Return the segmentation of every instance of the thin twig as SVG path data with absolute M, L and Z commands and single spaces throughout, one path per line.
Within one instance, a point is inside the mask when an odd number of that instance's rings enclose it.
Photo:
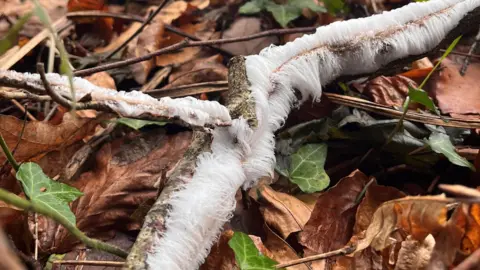
M 90 261 L 84 260 L 86 261 L 70 260 L 58 260 L 53 262 L 53 264 L 60 265 L 82 265 L 97 266 L 116 267 L 122 267 L 126 264 L 124 262 L 112 261 Z
M 55 104 L 48 114 L 46 116 L 43 121 L 44 122 L 48 122 L 53 116 L 58 108 L 58 104 Z
M 23 105 L 18 102 L 17 100 L 13 99 L 9 100 L 19 109 L 24 113 L 26 114 L 28 118 L 32 121 L 37 121 L 37 120 L 29 111 L 25 109 Z
M 277 264 L 275 267 L 276 269 L 289 267 L 292 266 L 300 264 L 324 259 L 336 256 L 342 255 L 349 254 L 355 251 L 357 247 L 353 246 L 347 246 L 340 249 L 325 253 L 306 257 L 304 258 L 293 260 L 285 263 Z
M 143 23 L 145 21 L 142 17 L 134 15 L 126 14 L 122 14 L 106 12 L 98 11 L 77 11 L 75 12 L 70 12 L 66 14 L 67 18 L 103 17 L 120 19 L 137 22 Z M 184 32 L 178 28 L 168 24 L 163 25 L 167 31 L 171 32 L 183 37 L 188 38 L 195 41 L 201 41 L 201 39 L 195 36 L 188 33 Z M 233 56 L 231 53 L 219 47 L 211 45 L 206 45 L 209 47 L 218 51 L 223 54 L 227 56 Z
M 156 10 L 148 17 L 136 31 L 136 32 L 132 34 L 129 38 L 114 50 L 105 57 L 104 60 L 106 60 L 110 58 L 121 50 L 131 41 L 138 35 L 142 32 L 145 27 L 152 21 L 154 17 L 156 17 L 161 10 L 165 5 L 167 2 L 167 0 L 163 0 L 158 6 Z
M 452 270 L 471 270 L 478 269 L 480 265 L 480 249 L 478 249 L 468 257 L 461 263 L 456 267 Z
M 465 58 L 462 66 L 460 72 L 461 75 L 464 76 L 469 65 L 472 54 L 476 51 L 478 44 L 480 40 L 480 28 L 475 38 L 474 42 L 470 48 L 470 49 L 466 57 Z
M 194 47 L 223 44 L 247 41 L 268 36 L 285 34 L 292 33 L 302 33 L 311 32 L 316 28 L 310 27 L 305 27 L 301 28 L 281 29 L 274 29 L 243 37 L 219 39 L 215 40 L 199 41 L 193 41 L 186 39 L 178 43 L 172 45 L 139 57 L 136 57 L 120 61 L 91 68 L 74 71 L 74 76 L 87 76 L 99 72 L 114 69 L 149 60 L 154 57 L 181 49 L 190 47 Z
M 461 52 L 453 51 L 451 52 L 450 53 L 450 54 L 462 56 L 470 56 L 468 55 L 470 54 Z M 480 55 L 476 54 L 471 54 L 470 57 L 473 58 L 480 59 Z M 443 49 L 441 49 L 440 52 L 445 52 L 445 50 Z
M 167 97 L 165 96 L 173 97 L 177 97 L 188 96 L 202 93 L 228 91 L 228 83 L 225 81 L 213 81 L 211 82 L 207 82 L 197 83 L 175 87 L 158 89 L 146 90 L 145 93 L 155 97 Z
M 62 106 L 70 110 L 71 109 L 73 108 L 72 104 L 67 100 L 53 90 L 48 82 L 47 77 L 46 79 L 45 71 L 43 63 L 37 63 L 37 71 L 39 74 L 45 89 L 47 93 L 52 99 L 53 100 Z

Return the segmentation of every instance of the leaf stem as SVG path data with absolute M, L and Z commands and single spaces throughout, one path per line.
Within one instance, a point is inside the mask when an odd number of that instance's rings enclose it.
M 73 224 L 69 222 L 66 218 L 56 212 L 51 211 L 45 207 L 41 204 L 37 204 L 31 201 L 22 198 L 12 193 L 0 188 L 0 200 L 26 211 L 32 211 L 45 216 L 51 218 L 63 226 L 71 233 L 84 243 L 87 246 L 97 250 L 105 251 L 123 258 L 126 258 L 128 254 L 127 252 L 120 248 L 98 240 L 90 238 L 81 231 Z M 4 142 L 3 137 L 0 141 Z M 3 148 L 3 142 L 2 145 Z
M 16 171 L 18 171 L 19 167 L 19 165 L 16 160 L 15 160 L 6 143 L 3 137 L 0 132 L 0 145 L 7 159 L 12 166 L 15 170 Z

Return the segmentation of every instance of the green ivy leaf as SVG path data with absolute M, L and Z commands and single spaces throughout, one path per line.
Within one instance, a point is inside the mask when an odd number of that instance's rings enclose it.
M 32 162 L 22 163 L 16 175 L 17 179 L 21 182 L 25 193 L 31 201 L 37 204 L 40 204 L 61 215 L 74 225 L 76 224 L 76 219 L 68 204 L 76 199 L 83 194 L 83 193 L 73 187 L 52 180 L 46 175 L 38 164 Z
M 274 270 L 277 263 L 271 259 L 261 254 L 256 247 L 251 238 L 247 235 L 243 233 L 239 232 L 234 232 L 234 235 L 228 243 L 229 246 L 233 249 L 237 263 L 238 263 L 241 270 Z
M 258 13 L 265 9 L 265 4 L 267 3 L 263 0 L 253 0 L 251 1 L 244 4 L 244 5 L 240 7 L 239 12 L 242 14 L 251 14 Z
M 114 122 L 125 125 L 133 129 L 138 130 L 148 125 L 154 125 L 163 126 L 168 122 L 157 121 L 153 121 L 137 119 L 129 118 L 118 118 L 110 122 Z
M 301 9 L 306 8 L 307 8 L 314 12 L 327 12 L 327 10 L 325 7 L 318 5 L 312 0 L 290 0 L 288 4 L 288 5 L 297 7 Z M 300 9 L 300 13 L 302 12 Z
M 33 14 L 33 13 L 29 12 L 20 18 L 2 39 L 0 39 L 0 55 L 4 54 L 4 53 L 15 45 L 17 40 L 18 35 L 21 30 L 26 22 L 30 19 Z
M 426 91 L 419 89 L 414 88 L 409 85 L 408 88 L 409 90 L 408 95 L 412 101 L 419 103 L 423 105 L 428 109 L 435 112 L 438 116 L 440 113 L 433 101 L 428 95 Z
M 295 153 L 291 157 L 291 163 L 289 173 L 290 180 L 298 185 L 303 192 L 311 193 L 321 191 L 328 187 L 330 181 L 329 177 L 325 171 L 324 166 L 327 154 L 327 144 L 308 144 L 303 146 Z
M 302 9 L 293 5 L 289 4 L 279 5 L 273 2 L 267 2 L 266 7 L 267 10 L 272 14 L 275 19 L 282 27 L 286 27 L 289 22 L 299 17 L 302 13 Z
M 449 136 L 445 134 L 437 132 L 433 132 L 430 136 L 428 140 L 426 141 L 433 151 L 437 153 L 442 154 L 447 157 L 449 161 L 456 165 L 469 168 L 473 171 L 475 171 L 475 167 L 466 159 L 460 156 L 455 150 L 455 148 L 451 142 Z

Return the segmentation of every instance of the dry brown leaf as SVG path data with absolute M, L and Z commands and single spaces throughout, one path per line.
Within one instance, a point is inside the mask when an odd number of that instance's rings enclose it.
M 393 77 L 380 76 L 368 82 L 363 90 L 363 94 L 370 98 L 376 103 L 384 105 L 389 106 L 401 107 L 408 93 L 408 86 L 410 85 L 413 87 L 418 87 L 415 81 L 403 76 L 398 75 Z M 412 107 L 413 103 L 409 109 L 414 109 L 418 107 L 418 105 Z
M 93 50 L 97 53 L 104 53 L 109 52 L 114 50 L 123 44 L 141 27 L 142 23 L 136 22 L 135 22 L 131 24 L 129 28 L 117 37 L 112 40 L 107 46 L 103 47 L 96 48 Z
M 274 191 L 270 186 L 264 185 L 260 185 L 251 189 L 249 193 L 251 197 L 255 199 L 260 205 L 260 210 L 267 224 L 271 227 L 278 231 L 285 240 L 291 233 L 303 230 L 305 224 L 310 217 L 311 211 L 309 207 L 305 203 L 290 195 L 285 193 Z
M 68 146 L 92 133 L 97 125 L 102 119 L 88 119 L 74 118 L 70 113 L 64 115 L 62 123 L 58 125 L 53 125 L 42 122 L 27 122 L 25 128 L 22 138 L 15 153 L 15 157 L 18 162 L 22 162 L 54 150 L 58 150 Z M 12 116 L 0 115 L 0 131 L 10 149 L 16 145 L 23 126 L 23 121 Z M 0 158 L 0 162 L 4 162 L 6 158 L 2 155 Z
M 474 114 L 478 117 L 480 113 L 480 86 L 478 83 L 478 78 L 480 75 L 480 63 L 471 63 L 468 68 L 465 76 L 460 76 L 459 71 L 461 66 L 446 58 L 441 64 L 439 71 L 433 74 L 429 81 L 430 93 L 436 99 L 438 106 L 442 113 L 447 114 L 452 114 L 463 115 Z
M 187 2 L 181 0 L 179 1 L 175 1 L 171 2 L 164 7 L 159 13 L 155 19 L 159 19 L 158 18 L 162 20 L 164 24 L 170 24 L 181 16 L 187 11 L 188 7 L 189 6 Z
M 264 48 L 273 44 L 278 43 L 278 38 L 274 36 L 268 36 L 252 40 L 241 42 L 225 44 L 221 45 L 221 48 L 229 52 L 234 55 L 246 55 L 257 54 Z M 261 26 L 261 19 L 256 17 L 241 17 L 232 23 L 229 29 L 224 32 L 222 38 L 233 38 L 245 36 L 254 34 L 258 33 L 262 31 Z
M 271 230 L 267 224 L 264 224 L 264 229 L 266 232 L 266 240 L 264 244 L 266 248 L 270 251 L 272 255 L 272 259 L 279 263 L 283 263 L 298 259 L 299 258 L 295 250 L 281 237 Z M 300 264 L 298 265 L 285 268 L 288 270 L 309 270 L 306 264 Z
M 352 233 L 357 234 L 367 229 L 371 222 L 375 212 L 380 205 L 385 202 L 388 201 L 401 198 L 407 196 L 402 192 L 394 187 L 378 185 L 375 180 L 373 183 L 371 183 L 367 189 L 365 196 L 359 206 L 357 210 L 354 229 Z
M 177 52 L 174 52 L 167 54 L 160 55 L 156 57 L 156 66 L 166 66 L 174 64 L 178 65 L 189 61 L 193 59 L 201 52 L 202 48 L 200 47 L 191 47 L 189 48 L 185 48 Z M 187 24 L 183 24 L 178 27 L 182 32 L 193 35 L 202 40 L 208 40 L 213 35 L 215 27 L 214 28 L 215 21 L 206 20 L 196 24 L 189 23 Z M 164 35 L 164 42 L 162 43 L 162 47 L 166 47 L 180 42 L 186 38 L 176 34 L 172 32 L 169 32 Z
M 236 263 L 235 255 L 232 249 L 228 246 L 228 242 L 232 237 L 234 232 L 230 230 L 225 230 L 220 236 L 217 242 L 212 246 L 211 250 L 204 263 L 199 269 L 202 270 L 238 270 L 239 268 Z
M 34 6 L 33 1 L 11 0 L 1 0 L 1 13 L 7 16 L 14 21 L 20 17 L 33 10 Z M 65 0 L 39 0 L 39 3 L 44 7 L 52 21 L 53 22 L 64 16 L 67 10 Z M 44 25 L 37 16 L 32 16 L 28 22 L 23 26 L 21 33 L 27 36 L 32 37 L 39 33 L 40 31 L 44 29 Z M 4 36 L 8 31 L 10 29 L 10 25 L 4 20 L 0 20 L 0 38 Z
M 72 204 L 72 210 L 77 219 L 77 227 L 84 232 L 91 236 L 102 236 L 109 235 L 114 229 L 129 230 L 139 230 L 142 222 L 133 218 L 132 214 L 141 204 L 157 195 L 157 190 L 154 185 L 167 170 L 171 169 L 182 156 L 191 141 L 191 132 L 184 132 L 173 135 L 166 135 L 164 129 L 155 129 L 148 133 L 133 133 L 104 145 L 96 154 L 96 163 L 92 170 L 81 175 L 77 181 L 69 184 L 81 190 L 84 194 Z M 68 251 L 78 240 L 67 233 L 64 229 L 48 219 L 41 218 L 39 222 L 39 233 L 42 250 L 56 253 Z
M 431 257 L 430 262 L 427 269 L 431 270 L 442 269 L 447 269 L 451 266 L 455 259 L 460 248 L 462 238 L 465 232 L 464 227 L 465 229 L 466 224 L 465 215 L 461 213 L 464 211 L 461 206 L 456 208 L 451 217 L 448 221 L 446 225 L 435 238 L 436 243 L 433 251 Z
M 9 270 L 20 270 L 27 269 L 22 263 L 15 252 L 12 250 L 11 243 L 1 228 L 0 229 L 0 252 L 2 259 L 1 261 L 0 259 L 0 269 Z
M 100 87 L 111 89 L 117 89 L 116 86 L 114 79 L 106 72 L 102 71 L 104 72 L 93 73 L 95 74 L 88 76 L 83 79 L 85 79 L 96 85 Z M 76 114 L 82 118 L 94 118 L 98 116 L 97 111 L 93 110 L 83 110 L 79 111 L 76 111 Z
M 346 244 L 350 238 L 354 224 L 355 218 L 355 212 L 357 207 L 356 200 L 368 180 L 367 176 L 358 170 L 356 170 L 346 177 L 340 180 L 336 185 L 320 195 L 310 218 L 306 224 L 303 231 L 299 235 L 299 243 L 315 252 L 322 253 L 334 250 L 340 248 Z
M 376 250 L 381 250 L 390 245 L 390 234 L 397 229 L 401 229 L 411 236 L 415 239 L 421 241 L 430 234 L 435 235 L 443 229 L 447 221 L 446 216 L 447 211 L 446 204 L 451 201 L 446 199 L 444 195 L 436 196 L 406 197 L 401 199 L 393 200 L 383 203 L 376 211 L 368 228 L 365 233 L 365 238 L 359 241 L 355 252 L 359 252 L 369 246 L 373 247 Z
M 135 39 L 130 42 L 127 48 L 127 58 L 141 57 L 142 56 L 150 53 L 159 49 L 163 41 L 164 29 L 165 29 L 163 21 L 157 16 Z M 146 81 L 147 77 L 154 66 L 155 60 L 150 58 L 149 60 L 134 64 L 129 66 L 129 67 L 136 82 L 143 85 Z
M 210 4 L 210 0 L 193 0 L 189 2 L 189 4 L 196 7 L 201 10 L 209 6 Z
M 421 242 L 414 239 L 409 235 L 406 240 L 401 243 L 401 249 L 400 249 L 395 267 L 395 270 L 409 270 L 424 269 L 428 266 L 435 244 L 435 240 L 432 235 L 429 235 Z
M 172 87 L 186 85 L 196 83 L 214 81 L 222 81 L 227 79 L 228 69 L 224 66 L 222 62 L 223 58 L 221 55 L 216 55 L 206 58 L 200 58 L 192 61 L 183 65 L 177 70 L 170 75 L 170 83 L 162 89 L 167 89 Z
M 465 232 L 461 244 L 461 249 L 465 254 L 469 255 L 480 247 L 480 204 L 474 204 L 470 205 L 462 205 L 462 211 L 458 210 L 459 212 L 459 219 L 461 218 L 465 220 L 465 224 L 464 228 L 463 228 Z

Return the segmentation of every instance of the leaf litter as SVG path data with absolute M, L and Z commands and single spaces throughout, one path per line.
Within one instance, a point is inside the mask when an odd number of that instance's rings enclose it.
M 276 136 L 277 175 L 239 196 L 237 203 L 240 224 L 229 222 L 200 269 L 274 269 L 275 265 L 352 246 L 355 252 L 289 266 L 285 269 L 435 269 L 455 267 L 480 247 L 480 206 L 466 189 L 478 188 L 479 133 L 473 129 L 446 128 L 398 119 L 377 113 L 383 108 L 408 109 L 428 117 L 447 116 L 470 121 L 479 117 L 477 77 L 480 73 L 478 55 L 473 55 L 465 76 L 458 73 L 472 42 L 468 36 L 463 44 L 448 48 L 449 56 L 438 61 L 439 54 L 410 63 L 401 72 L 325 87 L 324 92 L 333 92 L 374 102 L 374 109 L 367 110 L 361 106 L 348 107 L 337 105 L 324 98 L 320 104 L 307 103 L 292 112 L 284 127 Z M 69 113 L 61 106 L 53 107 L 54 103 L 23 99 L 20 106 L 7 106 L 11 101 L 1 99 L 0 132 L 21 168 L 15 175 L 2 154 L 1 187 L 58 211 L 88 235 L 111 242 L 128 249 L 141 228 L 143 219 L 191 142 L 192 132 L 171 122 L 125 118 L 91 109 Z M 322 25 L 346 18 L 368 16 L 370 11 L 389 10 L 392 1 L 348 1 L 333 0 L 175 1 L 166 5 L 152 22 L 119 53 L 110 60 L 101 58 L 125 43 L 136 31 L 158 3 L 132 1 L 128 4 L 73 0 L 66 2 L 38 1 L 47 11 L 39 15 L 54 21 L 72 11 L 113 11 L 138 18 L 132 21 L 116 18 L 72 18 L 74 26 L 57 35 L 64 45 L 54 56 L 52 71 L 69 73 L 87 67 L 138 57 L 180 42 L 193 35 L 200 40 L 241 37 L 272 29 Z M 284 44 L 303 33 L 266 36 L 247 41 L 224 44 L 214 47 L 183 48 L 127 67 L 94 74 L 86 78 L 95 85 L 111 89 L 148 90 L 145 85 L 164 90 L 201 83 L 226 82 L 228 75 L 227 64 L 232 55 L 253 55 L 271 44 Z M 33 236 L 38 229 L 40 258 L 39 263 L 46 265 L 48 257 L 58 254 L 65 259 L 118 260 L 111 257 L 80 249 L 81 243 L 59 224 L 44 216 L 24 218 L 17 207 L 0 202 L 0 213 L 3 229 L 20 252 L 32 257 Z M 37 16 L 27 17 L 34 2 L 7 0 L 1 12 L 5 16 L 0 19 L 0 53 L 13 53 L 44 28 Z M 48 44 L 44 42 L 32 49 L 12 69 L 31 72 L 36 61 L 48 63 Z M 209 91 L 208 96 L 199 89 L 196 96 L 203 99 L 224 101 L 225 95 Z M 27 109 L 38 121 L 23 121 L 24 114 L 20 107 Z M 456 184 L 456 189 L 443 190 L 442 184 Z M 71 165 L 75 172 L 68 176 L 63 172 Z M 464 157 L 460 149 L 474 153 Z M 401 127 L 394 136 L 390 136 L 397 126 Z M 400 6 L 409 1 L 393 1 Z M 10 23 L 17 24 L 9 33 Z

